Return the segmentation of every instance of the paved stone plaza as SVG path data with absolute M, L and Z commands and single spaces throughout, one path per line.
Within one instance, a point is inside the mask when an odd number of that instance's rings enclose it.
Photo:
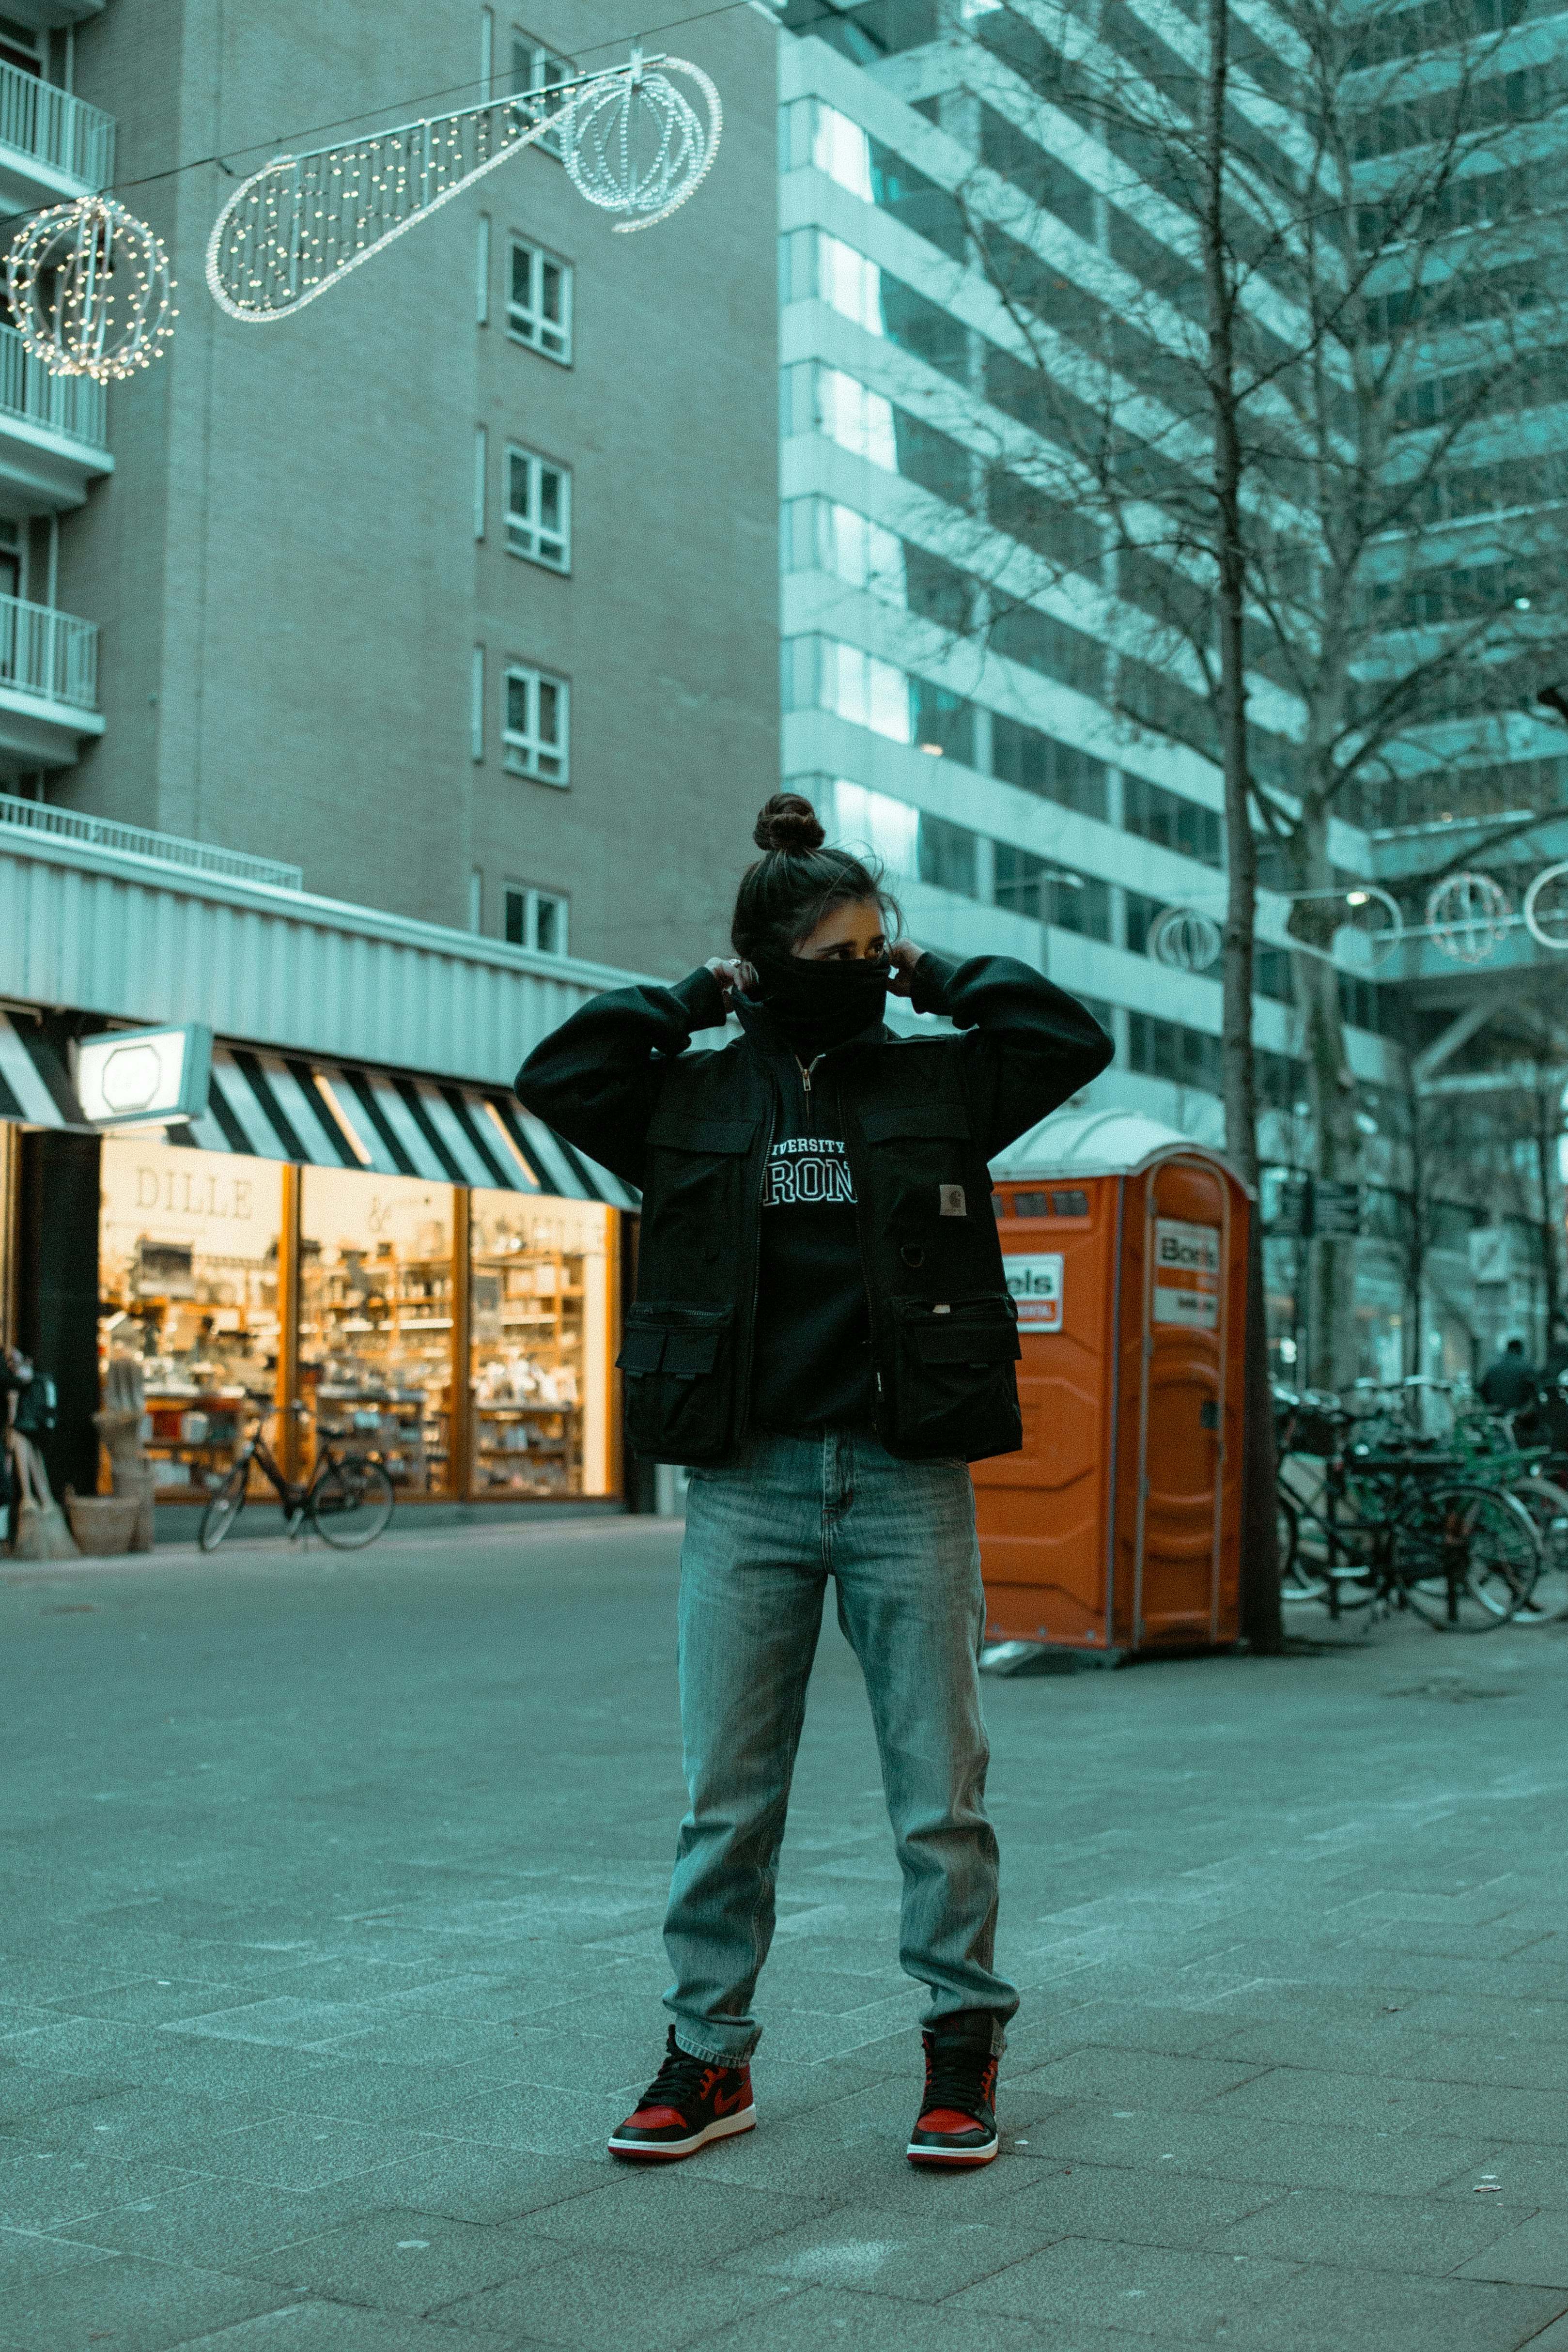
M 652 2072 L 662 2038 L 658 1918 L 680 1798 L 672 1651 L 675 1531 L 638 1520 L 394 1535 L 357 1560 L 253 1542 L 219 1558 L 10 1570 L 0 1585 L 0 1726 L 6 1874 L 0 1920 L 0 2344 L 25 2351 L 444 2352 L 456 2341 L 652 2352 L 697 2342 L 724 2352 L 1114 2352 L 1115 2346 L 1218 2343 L 1266 2352 L 1563 2352 L 1568 2344 L 1567 1631 L 1456 1641 L 1402 1626 L 1278 1662 L 1218 1659 L 987 1685 L 1005 1876 L 1001 1961 L 1026 1989 L 1001 2083 L 1002 2158 L 976 2176 L 917 2177 L 900 2153 L 918 2084 L 917 1997 L 894 1964 L 897 1885 L 858 1675 L 835 1632 L 824 1639 L 798 1780 L 756 2077 L 761 2129 L 665 2172 L 618 2169 L 601 2142 Z

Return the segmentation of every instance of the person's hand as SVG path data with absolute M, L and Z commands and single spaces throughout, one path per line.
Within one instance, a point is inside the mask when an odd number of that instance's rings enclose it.
M 906 998 L 912 997 L 914 971 L 924 951 L 910 940 L 903 939 L 894 943 L 889 951 L 892 970 L 889 983 L 889 992 Z
M 738 993 L 751 994 L 756 988 L 756 974 L 749 962 L 740 959 L 716 958 L 707 960 L 706 968 L 714 973 L 720 986 L 726 1013 L 731 1010 L 733 996 Z

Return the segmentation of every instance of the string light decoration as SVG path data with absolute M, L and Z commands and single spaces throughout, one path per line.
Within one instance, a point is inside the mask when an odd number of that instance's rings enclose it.
M 173 282 L 163 243 L 151 228 L 114 200 L 94 194 L 49 209 L 35 218 L 15 241 L 6 256 L 5 273 L 12 314 L 26 351 L 57 376 L 86 375 L 102 383 L 129 377 L 160 356 L 174 329 Z
M 717 89 L 707 75 L 691 65 L 681 68 L 697 82 L 707 105 L 706 123 L 686 97 L 664 74 L 648 71 L 636 51 L 625 75 L 586 89 L 575 100 L 564 152 L 568 173 L 584 199 L 605 209 L 642 214 L 647 217 L 617 222 L 615 234 L 628 234 L 654 225 L 689 199 L 710 171 L 721 132 L 721 107 Z
M 721 112 L 717 90 L 705 72 L 682 59 L 634 55 L 625 66 L 296 156 L 281 154 L 238 185 L 217 217 L 209 238 L 205 274 L 214 299 L 227 315 L 247 323 L 270 323 L 294 315 L 376 254 L 521 151 L 560 125 L 567 167 L 575 185 L 595 205 L 644 215 L 616 226 L 622 230 L 652 226 L 688 200 L 710 171 L 721 140 Z M 668 78 L 675 72 L 694 80 L 707 103 L 706 123 Z M 617 148 L 612 125 L 617 108 L 624 113 L 624 144 Z
M 1455 961 L 1474 965 L 1488 960 L 1496 950 L 1516 919 L 1507 892 L 1490 876 L 1472 871 L 1452 876 L 1436 885 L 1428 896 L 1426 908 L 1426 927 L 1437 948 Z
M 1568 860 L 1547 866 L 1533 878 L 1523 900 L 1523 919 L 1532 938 L 1542 947 L 1556 952 L 1568 951 Z
M 1157 919 L 1149 936 L 1148 951 L 1152 958 L 1169 968 L 1196 972 L 1209 970 L 1220 958 L 1224 941 L 1219 926 L 1210 916 L 1195 909 L 1179 907 L 1168 908 Z

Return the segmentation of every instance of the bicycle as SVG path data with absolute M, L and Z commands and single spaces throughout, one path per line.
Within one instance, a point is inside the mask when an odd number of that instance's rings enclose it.
M 1531 1512 L 1502 1486 L 1469 1476 L 1443 1451 L 1419 1451 L 1421 1441 L 1390 1451 L 1352 1439 L 1356 1419 L 1326 1392 L 1297 1398 L 1283 1391 L 1277 1395 L 1282 1426 L 1278 1499 L 1285 1601 L 1323 1601 L 1333 1619 L 1360 1609 L 1408 1610 L 1438 1630 L 1477 1633 L 1493 1630 L 1529 1606 L 1542 1566 L 1542 1541 Z M 1291 1461 L 1320 1454 L 1323 1465 L 1311 1491 L 1289 1475 Z
M 203 1552 L 214 1552 L 238 1520 L 247 1497 L 251 1465 L 259 1468 L 276 1490 L 284 1510 L 287 1534 L 292 1540 L 308 1526 L 335 1549 L 358 1549 L 375 1540 L 391 1520 L 395 1498 L 392 1481 L 384 1465 L 373 1454 L 339 1455 L 331 1445 L 321 1447 L 309 1482 L 288 1480 L 265 1440 L 263 1419 L 258 1419 L 219 1489 L 207 1505 L 197 1536 Z M 297 1403 L 288 1410 L 303 1419 L 308 1409 Z
M 1546 1474 L 1553 1465 L 1549 1446 L 1530 1446 L 1521 1440 L 1515 1412 L 1494 1413 L 1474 1402 L 1456 1413 L 1455 1435 L 1458 1447 L 1475 1475 L 1500 1481 L 1533 1517 L 1542 1547 L 1542 1565 L 1529 1603 L 1519 1611 L 1520 1622 L 1534 1624 L 1560 1622 L 1568 1612 L 1568 1491 Z

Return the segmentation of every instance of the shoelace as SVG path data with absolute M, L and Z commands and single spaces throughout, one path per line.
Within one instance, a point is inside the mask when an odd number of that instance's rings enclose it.
M 708 2062 L 690 2055 L 678 2047 L 671 2048 L 639 2105 L 644 2107 L 664 2105 L 681 2110 L 684 2100 L 700 2101 L 707 2080 L 719 2071 Z
M 940 2048 L 928 2055 L 925 2087 L 921 2113 L 946 2108 L 967 2114 L 978 2105 L 989 2105 L 994 2076 L 994 2062 L 991 2053 L 961 2047 Z

